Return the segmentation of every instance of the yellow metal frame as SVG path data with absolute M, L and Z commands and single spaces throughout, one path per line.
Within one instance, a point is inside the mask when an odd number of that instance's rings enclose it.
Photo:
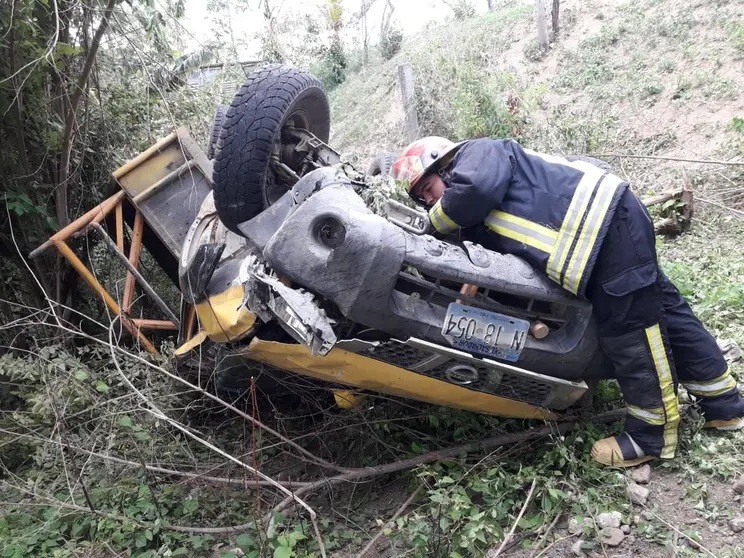
M 309 348 L 303 345 L 274 342 L 254 338 L 240 354 L 254 360 L 268 364 L 280 369 L 332 383 L 355 387 L 434 404 L 510 418 L 553 420 L 558 416 L 548 410 L 525 403 L 469 389 L 337 348 L 332 349 L 326 356 L 313 356 Z

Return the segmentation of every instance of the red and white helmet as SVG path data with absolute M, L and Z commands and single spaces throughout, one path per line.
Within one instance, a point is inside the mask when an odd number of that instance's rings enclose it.
M 391 178 L 405 183 L 406 188 L 409 192 L 423 176 L 446 166 L 462 144 L 452 142 L 443 137 L 433 136 L 428 136 L 415 141 L 406 147 L 399 159 L 395 162 L 390 172 Z

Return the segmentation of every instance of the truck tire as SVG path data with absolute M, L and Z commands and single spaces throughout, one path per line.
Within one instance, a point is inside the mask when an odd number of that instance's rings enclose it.
M 221 105 L 217 107 L 210 134 L 210 140 L 207 152 L 207 156 L 210 160 L 214 158 L 216 154 L 218 141 L 224 118 L 228 108 L 228 105 Z
M 366 171 L 367 176 L 388 175 L 397 158 L 397 153 L 392 153 L 384 152 L 378 154 L 370 163 Z
M 254 72 L 236 95 L 224 118 L 214 163 L 213 178 L 214 201 L 220 219 L 227 228 L 240 235 L 237 225 L 254 217 L 279 198 L 286 188 L 276 181 L 270 164 L 272 152 L 282 140 L 282 127 L 292 123 L 297 127 L 306 129 L 324 142 L 328 142 L 330 130 L 330 110 L 326 94 L 320 82 L 308 73 L 288 66 L 272 65 Z

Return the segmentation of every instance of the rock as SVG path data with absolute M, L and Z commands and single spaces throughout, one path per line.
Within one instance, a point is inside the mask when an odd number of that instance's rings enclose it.
M 729 521 L 729 527 L 734 533 L 738 533 L 744 531 L 744 516 L 739 515 L 735 517 Z
M 583 551 L 582 546 L 585 542 L 581 539 L 579 539 L 571 548 L 572 553 L 576 556 L 579 557 L 585 556 Z
M 629 525 L 624 525 L 621 527 L 621 531 L 626 535 L 628 535 L 631 531 L 631 529 Z
M 648 510 L 644 510 L 641 514 L 644 520 L 649 521 L 653 520 L 654 517 L 652 513 Z
M 630 473 L 630 477 L 635 483 L 640 484 L 646 484 L 650 481 L 651 475 L 651 468 L 649 464 L 645 464 L 640 467 L 634 468 Z
M 615 547 L 619 546 L 623 542 L 625 535 L 619 528 L 607 527 L 602 529 L 599 533 L 599 538 L 600 542 L 608 546 Z
M 730 547 L 732 547 L 734 546 L 736 541 L 734 537 L 727 537 L 724 542 Z
M 632 524 L 635 525 L 640 525 L 642 519 L 641 516 L 637 515 L 634 515 Z
M 583 533 L 583 527 L 576 518 L 570 518 L 568 525 L 568 533 L 574 535 Z
M 740 495 L 744 494 L 744 477 L 741 477 L 735 482 L 733 486 L 733 490 L 735 494 Z
M 720 339 L 716 339 L 719 348 L 723 354 L 724 357 L 728 362 L 732 362 L 738 360 L 742 357 L 742 351 L 734 340 L 727 339 L 727 340 Z
M 600 513 L 597 517 L 596 521 L 599 529 L 603 529 L 608 527 L 613 528 L 619 528 L 621 524 L 622 520 L 622 516 L 620 512 L 616 511 Z
M 649 490 L 646 488 L 638 485 L 634 483 L 630 483 L 628 487 L 628 494 L 631 501 L 634 504 L 645 506 L 649 496 Z

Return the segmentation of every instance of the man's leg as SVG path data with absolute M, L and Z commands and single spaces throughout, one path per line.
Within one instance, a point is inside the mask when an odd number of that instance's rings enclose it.
M 717 428 L 726 430 L 744 428 L 744 398 L 740 393 L 735 380 L 729 373 L 728 366 L 715 340 L 693 313 L 692 309 L 669 279 L 660 270 L 658 280 L 663 297 L 664 312 L 667 318 L 667 330 L 679 380 L 686 389 L 700 401 L 701 408 L 706 418 L 706 427 Z
M 677 381 L 674 360 L 668 338 L 662 291 L 657 279 L 658 273 L 653 224 L 647 211 L 631 192 L 627 192 L 622 198 L 602 246 L 587 291 L 597 318 L 602 349 L 614 365 L 615 374 L 629 408 L 624 434 L 598 441 L 592 450 L 592 456 L 600 463 L 622 467 L 632 466 L 655 457 L 672 458 L 676 452 L 679 417 L 676 391 Z

